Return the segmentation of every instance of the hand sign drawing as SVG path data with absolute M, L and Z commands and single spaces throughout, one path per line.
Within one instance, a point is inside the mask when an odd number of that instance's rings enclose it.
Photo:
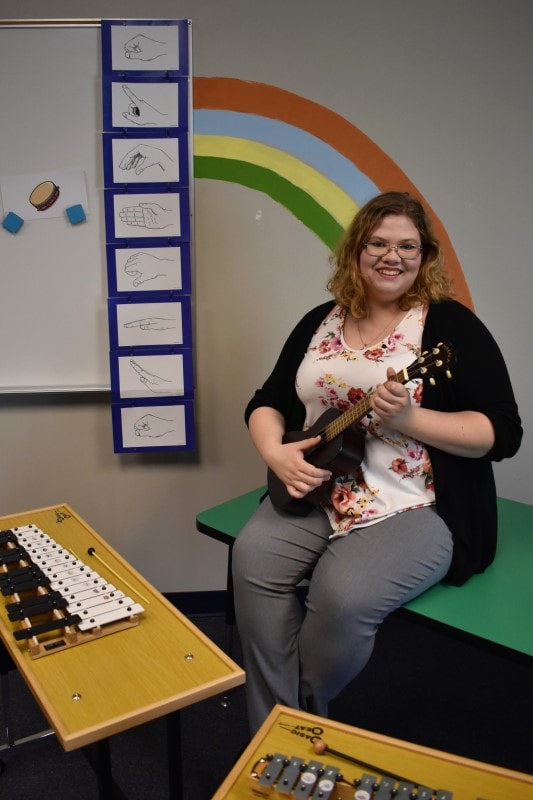
M 136 287 L 145 283 L 161 277 L 166 277 L 168 273 L 169 265 L 174 263 L 172 259 L 159 257 L 143 252 L 138 252 L 129 256 L 124 266 L 125 273 L 133 279 L 133 286 Z
M 170 209 L 166 209 L 156 203 L 146 202 L 135 206 L 123 208 L 119 215 L 121 221 L 127 225 L 144 227 L 154 229 L 163 229 L 176 223 L 175 212 Z
M 138 34 L 124 44 L 124 53 L 126 58 L 133 60 L 152 61 L 166 54 L 167 47 L 165 43 L 150 38 L 142 34 Z
M 119 168 L 123 170 L 134 170 L 136 175 L 141 175 L 144 171 L 153 167 L 159 167 L 163 173 L 174 164 L 173 159 L 164 151 L 151 145 L 143 143 L 139 143 L 126 154 L 120 162 Z
M 160 318 L 145 318 L 128 322 L 124 324 L 124 328 L 132 328 L 137 327 L 141 330 L 152 330 L 159 331 L 168 330 L 176 328 L 176 319 Z
M 137 96 L 127 85 L 123 85 L 122 89 L 130 101 L 127 112 L 123 112 L 121 115 L 131 123 L 140 126 L 165 126 L 165 119 L 168 115 L 158 110 L 143 99 Z
M 158 438 L 172 432 L 174 429 L 174 424 L 173 420 L 160 417 L 150 414 L 146 414 L 134 423 L 134 431 L 136 436 L 141 437 L 147 437 Z
M 155 393 L 170 393 L 171 389 L 171 381 L 168 380 L 154 374 L 143 368 L 139 363 L 132 359 L 130 359 L 130 364 L 131 366 L 139 376 L 139 380 L 151 391 Z

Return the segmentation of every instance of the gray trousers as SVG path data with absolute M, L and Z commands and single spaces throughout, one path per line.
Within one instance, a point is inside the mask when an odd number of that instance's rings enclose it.
M 276 702 L 327 717 L 329 703 L 364 667 L 371 655 L 378 626 L 388 614 L 442 579 L 448 571 L 453 550 L 452 535 L 432 506 L 402 513 L 369 527 L 356 530 L 345 537 L 330 541 L 331 528 L 324 512 L 316 510 L 306 517 L 295 517 L 276 510 L 267 497 L 241 532 L 233 548 L 233 574 L 237 623 L 243 649 L 249 722 L 252 732 L 258 729 Z M 296 586 L 304 579 L 310 580 L 305 609 L 296 594 Z

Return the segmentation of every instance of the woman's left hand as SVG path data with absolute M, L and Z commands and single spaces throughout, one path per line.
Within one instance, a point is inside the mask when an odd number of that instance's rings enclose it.
M 387 368 L 387 381 L 377 386 L 371 397 L 371 407 L 388 427 L 418 441 L 457 456 L 472 458 L 484 457 L 494 445 L 495 435 L 491 420 L 484 414 L 475 410 L 447 411 L 437 411 L 412 403 L 408 390 L 401 384 L 396 381 L 394 370 Z
M 379 384 L 374 391 L 371 397 L 371 405 L 373 409 L 387 426 L 399 431 L 403 431 L 408 422 L 412 408 L 410 396 L 408 390 L 395 379 L 396 372 L 390 366 L 387 370 L 387 380 L 383 384 Z

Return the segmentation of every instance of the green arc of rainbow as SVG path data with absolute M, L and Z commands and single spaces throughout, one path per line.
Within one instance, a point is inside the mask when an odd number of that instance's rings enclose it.
M 265 193 L 286 208 L 333 250 L 359 207 L 379 192 L 394 189 L 410 192 L 421 198 L 430 213 L 444 252 L 446 268 L 453 280 L 456 297 L 472 308 L 472 300 L 463 273 L 446 231 L 423 196 L 393 161 L 356 127 L 334 112 L 302 97 L 270 85 L 227 78 L 198 78 L 194 79 L 194 178 L 207 178 L 233 182 Z
M 326 244 L 332 249 L 342 234 L 343 226 L 333 213 L 328 210 L 328 206 L 320 196 L 321 192 L 311 192 L 304 181 L 300 184 L 295 182 L 293 172 L 289 176 L 286 169 L 275 169 L 265 164 L 279 159 L 263 159 L 254 147 L 239 147 L 237 140 L 234 147 L 228 148 L 227 143 L 208 137 L 209 141 L 197 134 L 195 140 L 194 173 L 197 178 L 216 178 L 237 183 L 247 187 L 264 192 L 288 209 Z M 282 159 L 284 168 L 291 165 Z M 233 155 L 228 154 L 238 149 Z

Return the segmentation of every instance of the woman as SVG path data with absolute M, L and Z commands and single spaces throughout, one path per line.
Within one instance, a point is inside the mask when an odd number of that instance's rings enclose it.
M 328 287 L 335 299 L 310 311 L 292 331 L 269 378 L 248 404 L 246 418 L 254 444 L 290 503 L 277 508 L 267 497 L 238 537 L 233 555 L 236 610 L 247 675 L 247 697 L 251 728 L 255 731 L 276 702 L 327 716 L 328 704 L 364 667 L 372 652 L 377 627 L 389 613 L 445 578 L 458 586 L 493 561 L 496 543 L 496 492 L 491 462 L 512 456 L 521 444 L 522 428 L 507 370 L 498 346 L 487 329 L 469 309 L 451 299 L 451 288 L 441 266 L 442 252 L 421 203 L 405 193 L 390 192 L 371 199 L 355 217 L 336 254 L 334 271 Z M 339 476 L 335 463 L 315 466 L 321 436 L 284 442 L 285 432 L 310 428 L 328 407 L 343 412 L 362 399 L 367 413 L 360 422 L 366 432 L 363 462 Z M 403 370 L 440 343 L 446 343 L 453 355 L 450 378 L 443 373 L 407 381 Z M 304 610 L 294 588 L 305 578 L 310 581 Z M 322 504 L 302 506 L 302 501 L 316 496 L 318 487 L 326 488 Z M 293 503 L 305 510 L 302 516 L 286 512 Z

